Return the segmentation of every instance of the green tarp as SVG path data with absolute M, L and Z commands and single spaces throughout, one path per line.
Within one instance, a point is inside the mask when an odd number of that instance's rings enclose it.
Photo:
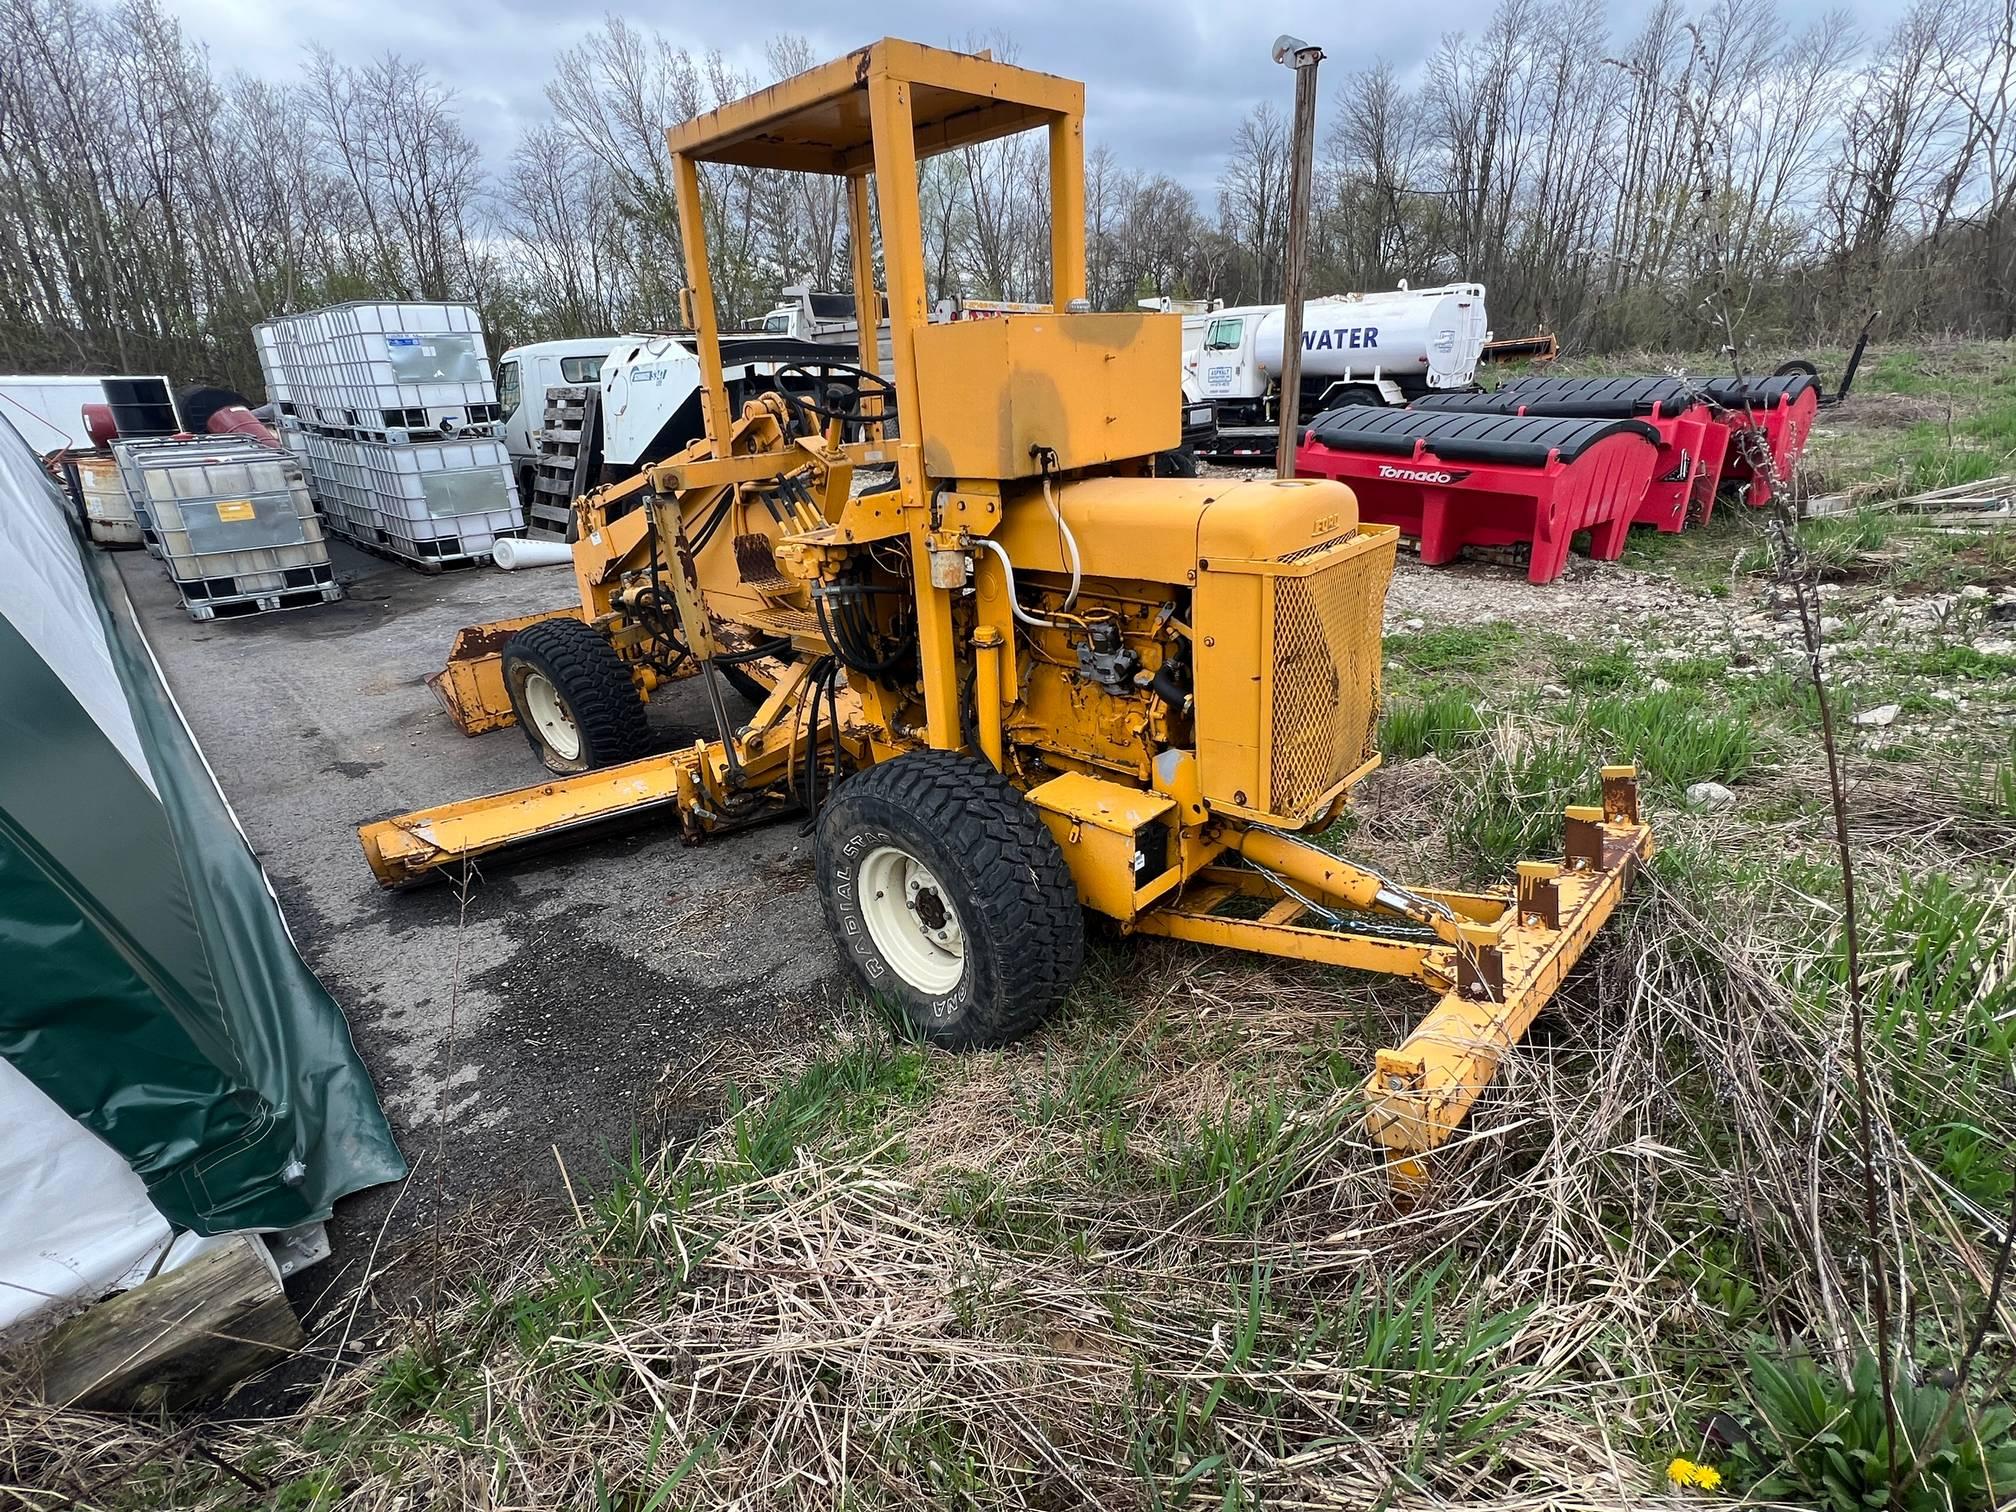
M 406 1173 L 340 1009 L 297 954 L 262 872 L 160 680 L 108 559 L 79 543 L 66 502 L 13 433 L 0 426 L 0 1054 L 125 1157 L 169 1221 L 200 1233 L 283 1228 L 326 1217 L 337 1197 Z

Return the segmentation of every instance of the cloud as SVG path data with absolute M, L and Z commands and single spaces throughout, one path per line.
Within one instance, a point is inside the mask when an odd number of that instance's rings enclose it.
M 1384 58 L 1405 72 L 1421 68 L 1445 32 L 1482 29 L 1488 7 L 1340 6 L 1296 0 L 1258 12 L 1233 0 L 1020 0 L 967 0 L 959 31 L 948 31 L 944 6 L 908 0 L 793 12 L 754 13 L 741 6 L 688 3 L 657 12 L 625 12 L 626 18 L 697 52 L 718 48 L 737 69 L 767 80 L 762 44 L 776 31 L 799 30 L 820 57 L 835 56 L 885 34 L 953 47 L 1011 40 L 1017 62 L 1086 82 L 1089 142 L 1108 144 L 1126 166 L 1168 174 L 1208 199 L 1236 119 L 1263 99 L 1288 107 L 1293 79 L 1269 57 L 1274 36 L 1286 31 L 1325 47 L 1323 115 L 1329 116 L 1337 88 L 1349 74 Z M 171 0 L 191 39 L 207 47 L 215 67 L 279 79 L 292 78 L 309 46 L 321 45 L 344 61 L 360 62 L 389 50 L 426 64 L 460 94 L 463 120 L 493 169 L 500 168 L 521 132 L 548 115 L 543 89 L 557 54 L 600 26 L 601 15 L 556 10 L 528 0 L 416 4 L 403 0 Z M 1881 31 L 1901 13 L 1908 0 L 1867 0 L 1853 9 L 1865 31 Z M 1614 36 L 1627 35 L 1644 15 L 1639 0 L 1605 0 Z M 1827 8 L 1825 0 L 1789 0 L 1780 7 L 1794 26 Z

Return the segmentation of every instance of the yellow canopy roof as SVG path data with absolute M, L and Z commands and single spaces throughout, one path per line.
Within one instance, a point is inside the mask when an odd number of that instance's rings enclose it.
M 908 84 L 919 158 L 1045 125 L 1061 116 L 1082 116 L 1084 91 L 1081 83 L 967 54 L 886 38 L 737 101 L 667 129 L 670 151 L 700 161 L 833 174 L 861 173 L 873 167 L 868 84 L 872 78 L 887 77 Z

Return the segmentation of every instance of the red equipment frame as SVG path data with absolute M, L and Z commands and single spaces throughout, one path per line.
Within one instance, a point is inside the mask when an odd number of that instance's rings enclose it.
M 1421 561 L 1435 566 L 1454 560 L 1465 546 L 1530 545 L 1529 581 L 1543 585 L 1561 575 L 1575 533 L 1589 530 L 1593 558 L 1613 561 L 1622 554 L 1634 514 L 1652 476 L 1660 440 L 1654 428 L 1635 420 L 1578 419 L 1348 406 L 1315 417 L 1295 456 L 1297 476 L 1334 478 L 1353 487 L 1362 519 L 1394 525 L 1419 539 Z
M 1793 373 L 1758 379 L 1717 381 L 1706 385 L 1706 393 L 1725 410 L 1730 434 L 1724 479 L 1745 485 L 1744 501 L 1753 508 L 1765 507 L 1774 496 L 1773 479 L 1788 486 L 1816 418 L 1821 395 L 1817 381 L 1807 373 Z M 1768 468 L 1762 465 L 1764 452 L 1771 458 Z
M 1636 418 L 1651 426 L 1659 435 L 1659 451 L 1652 478 L 1633 516 L 1633 524 L 1651 524 L 1664 533 L 1680 533 L 1690 522 L 1705 523 L 1711 516 L 1729 443 L 1729 425 L 1702 393 L 1673 378 L 1564 378 L 1533 376 L 1513 379 L 1496 391 L 1433 395 L 1414 401 L 1417 409 L 1594 419 Z

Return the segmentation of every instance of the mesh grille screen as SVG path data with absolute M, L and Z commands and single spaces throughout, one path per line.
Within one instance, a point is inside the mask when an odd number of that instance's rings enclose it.
M 1283 816 L 1300 813 L 1375 753 L 1381 662 L 1381 618 L 1393 557 L 1389 551 L 1360 553 L 1305 578 L 1275 578 L 1274 670 L 1272 694 L 1272 745 L 1269 811 Z

